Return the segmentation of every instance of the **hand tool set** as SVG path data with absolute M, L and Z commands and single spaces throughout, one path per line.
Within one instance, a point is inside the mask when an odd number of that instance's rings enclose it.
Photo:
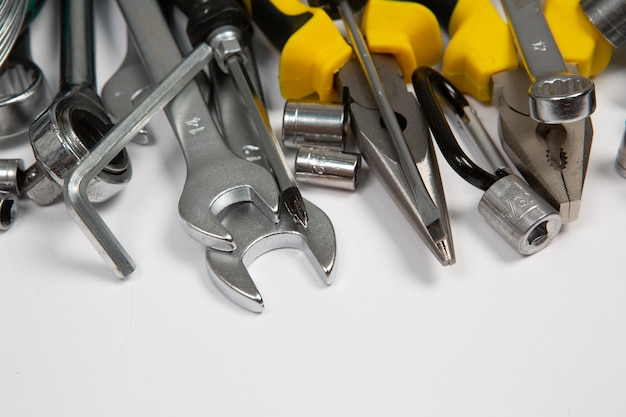
M 94 207 L 121 191 L 131 179 L 131 163 L 126 147 L 150 143 L 145 125 L 163 108 L 185 159 L 186 177 L 177 206 L 183 230 L 205 248 L 208 275 L 225 296 L 247 310 L 263 312 L 263 299 L 246 268 L 255 258 L 273 249 L 286 247 L 302 249 L 326 286 L 334 282 L 337 245 L 333 223 L 322 210 L 302 195 L 297 182 L 356 191 L 365 163 L 438 261 L 445 266 L 456 263 L 450 218 L 445 195 L 434 143 L 457 174 L 485 193 L 477 207 L 483 218 L 521 255 L 531 255 L 545 248 L 566 224 L 578 219 L 593 136 L 591 116 L 597 106 L 593 76 L 607 67 L 613 50 L 625 41 L 626 3 L 616 0 L 502 0 L 503 17 L 490 0 L 404 1 L 374 0 L 315 0 L 306 4 L 298 0 L 116 0 L 127 27 L 126 57 L 98 94 L 96 87 L 92 0 L 50 0 L 60 13 L 60 82 L 54 98 L 40 68 L 31 61 L 29 27 L 44 1 L 12 0 L 0 4 L 0 139 L 29 140 L 36 163 L 25 169 L 23 159 L 0 159 L 0 231 L 8 230 L 27 198 L 44 207 L 64 200 L 67 210 L 113 272 L 122 279 L 134 271 L 136 264 Z M 280 53 L 277 78 L 285 101 L 281 141 L 271 126 L 251 39 L 263 35 Z M 463 94 L 497 107 L 500 145 L 493 140 Z M 458 137 L 471 146 L 485 170 L 465 153 Z M 616 157 L 619 172 L 626 171 L 624 144 Z M 297 151 L 293 170 L 284 150 Z

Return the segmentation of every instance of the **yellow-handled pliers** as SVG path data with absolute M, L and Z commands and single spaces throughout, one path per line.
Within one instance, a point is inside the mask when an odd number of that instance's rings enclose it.
M 511 160 L 533 188 L 537 191 L 559 211 L 565 224 L 578 218 L 593 135 L 591 117 L 568 120 L 542 120 L 536 117 L 529 96 L 530 87 L 536 80 L 525 59 L 519 60 L 516 46 L 523 48 L 513 25 L 502 19 L 490 0 L 418 0 L 433 9 L 450 34 L 450 40 L 443 57 L 443 73 L 459 89 L 482 101 L 491 100 L 499 110 L 499 132 L 503 148 Z M 570 71 L 588 78 L 600 72 L 608 65 L 613 48 L 595 28 L 579 5 L 579 0 L 546 0 L 542 10 L 551 36 L 544 36 L 536 30 L 531 34 L 536 40 L 530 45 L 543 61 L 552 61 L 559 52 Z M 516 3 L 514 8 L 534 7 L 534 17 L 540 18 L 540 4 L 534 0 Z M 565 93 L 562 104 L 557 104 L 566 112 Z M 526 20 L 527 29 L 535 24 Z
M 295 99 L 317 95 L 321 101 L 341 100 L 349 104 L 352 127 L 360 150 L 372 170 L 378 177 L 410 223 L 443 265 L 454 264 L 455 258 L 449 221 L 441 179 L 427 125 L 413 95 L 407 91 L 406 85 L 414 69 L 422 65 L 433 65 L 439 61 L 442 48 L 441 32 L 435 17 L 426 7 L 415 3 L 380 0 L 370 0 L 365 7 L 361 26 L 376 68 L 401 126 L 412 160 L 420 174 L 425 191 L 422 198 L 415 197 L 401 168 L 398 155 L 384 126 L 374 97 L 357 59 L 353 57 L 353 51 L 327 14 L 320 8 L 310 7 L 297 0 L 250 0 L 246 4 L 257 25 L 281 52 L 279 67 L 279 82 L 284 98 Z M 433 206 L 436 213 L 435 219 L 427 213 Z

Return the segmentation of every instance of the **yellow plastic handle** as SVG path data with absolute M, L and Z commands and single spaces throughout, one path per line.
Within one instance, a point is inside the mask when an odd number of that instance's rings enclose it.
M 470 94 L 480 101 L 487 101 L 491 99 L 491 76 L 498 72 L 517 68 L 519 64 L 513 39 L 507 24 L 500 16 L 489 0 L 459 0 L 451 18 L 449 31 L 451 38 L 444 54 L 443 63 L 443 71 L 445 76 L 462 91 Z M 592 76 L 603 70 L 608 64 L 613 48 L 599 33 L 588 20 L 576 0 L 546 0 L 544 11 L 547 20 L 564 60 L 568 63 L 577 65 L 579 74 L 586 76 Z
M 613 47 L 601 34 L 589 20 L 580 6 L 579 0 L 548 0 L 545 5 L 544 13 L 562 56 L 567 63 L 577 64 L 578 74 L 588 77 L 594 76 L 606 68 L 612 56 Z
M 457 88 L 481 101 L 487 101 L 491 99 L 491 76 L 498 72 L 513 69 L 519 66 L 515 46 L 507 24 L 500 16 L 495 8 L 489 0 L 459 0 L 452 15 L 449 26 L 450 40 L 444 54 L 442 69 L 445 77 L 449 79 Z
M 288 99 L 299 99 L 316 93 L 321 101 L 330 101 L 336 98 L 333 85 L 335 73 L 352 57 L 352 49 L 346 42 L 330 18 L 322 9 L 309 7 L 298 0 L 250 0 L 248 8 L 256 22 L 272 40 L 272 34 L 289 37 L 284 44 L 276 44 L 282 42 L 274 42 L 282 51 L 279 64 L 279 83 L 282 95 Z M 292 25 L 289 21 L 299 22 Z
M 427 8 L 421 4 L 403 1 L 377 0 L 369 0 L 365 8 L 362 23 L 362 29 L 371 53 L 382 53 L 393 54 L 402 70 L 406 83 L 410 82 L 413 71 L 419 66 L 433 66 L 441 59 L 442 49 L 442 40 L 440 28 L 434 14 Z

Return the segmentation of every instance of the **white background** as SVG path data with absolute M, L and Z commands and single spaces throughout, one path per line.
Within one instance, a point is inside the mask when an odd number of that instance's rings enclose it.
M 0 237 L 0 416 L 407 416 L 626 416 L 626 289 L 624 235 L 626 231 L 626 181 L 614 170 L 614 160 L 623 133 L 626 108 L 626 49 L 618 50 L 610 66 L 596 78 L 598 106 L 593 118 L 595 134 L 580 218 L 565 228 L 546 250 L 523 259 L 484 223 L 476 208 L 482 193 L 463 181 L 446 164 L 441 164 L 458 263 L 442 268 L 391 201 L 376 178 L 367 171 L 357 193 L 343 192 L 301 185 L 302 193 L 326 212 L 333 222 L 339 243 L 336 282 L 328 288 L 319 281 L 305 256 L 297 250 L 277 250 L 258 259 L 250 269 L 266 301 L 264 314 L 251 314 L 228 301 L 212 284 L 205 269 L 203 247 L 186 235 L 178 221 L 177 204 L 185 174 L 184 159 L 163 114 L 148 125 L 156 143 L 150 146 L 129 145 L 135 175 L 125 191 L 98 210 L 138 264 L 138 270 L 123 282 L 114 277 L 61 204 L 44 208 L 24 199 L 17 223 Z M 117 68 L 126 52 L 124 25 L 114 2 L 97 2 L 97 77 L 100 88 Z M 58 43 L 56 1 L 50 0 L 34 25 L 33 46 L 36 61 L 44 68 L 53 91 L 58 81 Z M 265 89 L 271 92 L 272 121 L 278 134 L 283 103 L 276 88 L 276 53 L 265 48 L 263 58 Z M 10 143 L 1 146 L 0 157 L 34 160 L 28 144 Z M 496 110 L 488 106 L 477 107 L 491 133 L 496 134 Z

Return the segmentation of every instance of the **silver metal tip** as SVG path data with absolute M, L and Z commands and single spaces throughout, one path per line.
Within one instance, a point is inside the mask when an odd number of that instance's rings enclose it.
M 454 251 L 452 246 L 452 242 L 447 233 L 440 218 L 439 218 L 426 227 L 433 242 L 434 251 L 441 264 L 445 266 L 451 265 L 455 263 Z
M 308 215 L 302 195 L 297 187 L 290 187 L 283 191 L 282 195 L 285 206 L 295 222 L 306 228 L 308 227 Z

